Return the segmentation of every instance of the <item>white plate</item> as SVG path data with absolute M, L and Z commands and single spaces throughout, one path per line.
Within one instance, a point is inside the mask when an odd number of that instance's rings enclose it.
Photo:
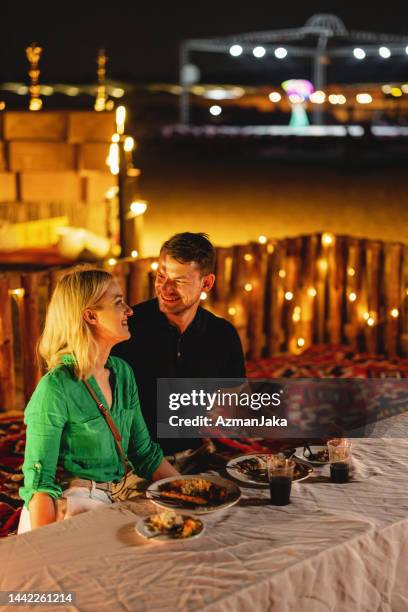
M 196 475 L 185 475 L 166 478 L 153 483 L 146 489 L 146 497 L 158 506 L 168 509 L 172 509 L 176 512 L 183 513 L 183 511 L 190 514 L 209 514 L 229 507 L 237 503 L 241 496 L 241 490 L 236 484 L 228 480 L 222 478 L 216 475 L 200 474 Z M 160 486 L 168 482 L 175 480 L 193 480 L 198 478 L 204 479 L 227 489 L 227 501 L 219 505 L 197 506 L 192 506 L 189 504 L 185 504 L 181 501 L 180 505 L 174 505 L 161 499 L 155 499 L 153 493 L 160 494 Z
M 261 454 L 249 454 L 247 455 L 243 455 L 230 460 L 226 465 L 226 469 L 229 475 L 236 479 L 248 484 L 254 484 L 265 489 L 269 487 L 269 483 L 256 480 L 235 468 L 236 464 L 246 459 L 257 457 L 264 459 L 271 455 Z M 297 463 L 302 465 L 304 474 L 299 477 L 294 477 L 293 482 L 299 482 L 308 478 L 313 472 L 313 468 L 306 464 L 305 460 L 297 458 Z
M 326 465 L 330 461 L 316 461 L 308 458 L 308 453 L 306 449 L 306 456 L 304 453 L 304 447 L 297 447 L 294 456 L 302 461 L 306 461 L 313 465 Z M 313 454 L 323 450 L 327 450 L 327 445 L 310 445 L 310 448 Z
M 147 522 L 149 517 L 144 517 L 139 520 L 135 525 L 135 529 L 137 533 L 143 537 L 152 541 L 153 542 L 182 542 L 189 541 L 196 538 L 201 536 L 205 529 L 205 525 L 200 520 L 201 527 L 200 531 L 193 535 L 185 538 L 176 538 L 168 534 L 164 533 L 158 535 L 158 533 L 150 528 Z M 184 519 L 191 518 L 195 518 L 189 515 L 181 514 Z

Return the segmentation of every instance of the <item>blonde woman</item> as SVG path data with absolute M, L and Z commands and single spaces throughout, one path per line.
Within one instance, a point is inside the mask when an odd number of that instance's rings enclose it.
M 164 458 L 160 446 L 151 440 L 141 413 L 135 380 L 131 368 L 120 358 L 109 356 L 112 346 L 129 338 L 128 318 L 133 312 L 124 301 L 121 289 L 110 273 L 97 269 L 77 269 L 62 277 L 55 289 L 48 308 L 44 330 L 39 345 L 39 352 L 48 367 L 48 372 L 40 381 L 25 410 L 25 422 L 27 426 L 24 467 L 24 487 L 20 488 L 20 495 L 24 502 L 19 528 L 19 533 L 57 521 L 57 500 L 63 496 L 68 508 L 67 516 L 92 508 L 103 503 L 112 503 L 112 483 L 120 482 L 125 472 L 124 462 L 109 425 L 98 406 L 99 401 L 111 418 L 121 437 L 121 447 L 137 475 L 155 480 L 179 474 Z

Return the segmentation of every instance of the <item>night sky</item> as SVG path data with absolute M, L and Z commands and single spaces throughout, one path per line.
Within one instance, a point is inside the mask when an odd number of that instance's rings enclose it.
M 178 43 L 186 38 L 224 35 L 256 30 L 263 30 L 302 26 L 311 15 L 322 12 L 335 14 L 342 18 L 349 29 L 396 33 L 408 33 L 408 24 L 394 1 L 373 4 L 369 2 L 339 2 L 259 1 L 234 2 L 218 0 L 187 2 L 178 0 L 141 2 L 136 0 L 120 1 L 87 0 L 66 2 L 27 2 L 2 0 L 0 4 L 1 33 L 0 40 L 0 82 L 26 80 L 27 65 L 24 49 L 33 40 L 45 48 L 41 60 L 42 82 L 82 82 L 93 81 L 95 77 L 95 57 L 99 47 L 105 47 L 109 56 L 108 77 L 131 81 L 177 81 Z

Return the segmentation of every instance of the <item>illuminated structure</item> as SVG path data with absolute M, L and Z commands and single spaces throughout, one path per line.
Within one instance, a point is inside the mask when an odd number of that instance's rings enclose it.
M 349 31 L 341 19 L 334 15 L 320 14 L 311 17 L 303 27 L 277 30 L 244 33 L 222 37 L 215 37 L 199 39 L 189 39 L 182 42 L 180 49 L 180 122 L 186 125 L 190 124 L 190 96 L 192 87 L 199 81 L 199 70 L 191 61 L 191 53 L 208 53 L 227 54 L 234 58 L 250 56 L 258 62 L 263 62 L 264 58 L 283 63 L 287 59 L 308 59 L 311 63 L 311 80 L 316 91 L 324 91 L 327 84 L 327 67 L 334 60 L 338 58 L 356 62 L 366 61 L 374 57 L 387 61 L 394 56 L 402 56 L 408 60 L 408 36 L 375 33 L 363 31 Z M 320 103 L 314 105 L 312 123 L 319 125 L 323 124 L 323 111 Z M 288 74 L 288 78 L 294 75 Z
M 309 81 L 302 79 L 291 79 L 283 82 L 282 87 L 286 92 L 292 107 L 292 111 L 289 125 L 295 127 L 302 127 L 310 125 L 304 106 L 304 102 L 310 97 L 314 90 L 313 84 Z
M 29 91 L 30 95 L 29 106 L 29 110 L 34 111 L 39 111 L 42 107 L 42 100 L 40 96 L 39 74 L 40 76 L 39 62 L 41 55 L 43 49 L 33 42 L 29 47 L 26 48 L 26 56 L 30 64 L 30 69 L 28 73 L 30 78 L 30 82 Z

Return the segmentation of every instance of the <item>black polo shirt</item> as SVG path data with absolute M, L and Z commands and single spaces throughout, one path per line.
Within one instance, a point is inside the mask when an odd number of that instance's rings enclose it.
M 129 328 L 132 338 L 114 347 L 112 353 L 126 360 L 133 368 L 138 388 L 143 415 L 153 439 L 157 439 L 156 424 L 157 378 L 245 378 L 245 364 L 241 343 L 237 332 L 231 323 L 224 319 L 216 316 L 203 308 L 198 308 L 195 318 L 183 334 L 175 327 L 159 309 L 157 298 L 133 306 L 134 315 L 129 319 Z M 163 440 L 159 440 L 166 453 L 174 451 L 174 444 L 168 444 Z M 185 441 L 183 445 L 177 440 L 178 445 L 185 448 L 192 446 Z

